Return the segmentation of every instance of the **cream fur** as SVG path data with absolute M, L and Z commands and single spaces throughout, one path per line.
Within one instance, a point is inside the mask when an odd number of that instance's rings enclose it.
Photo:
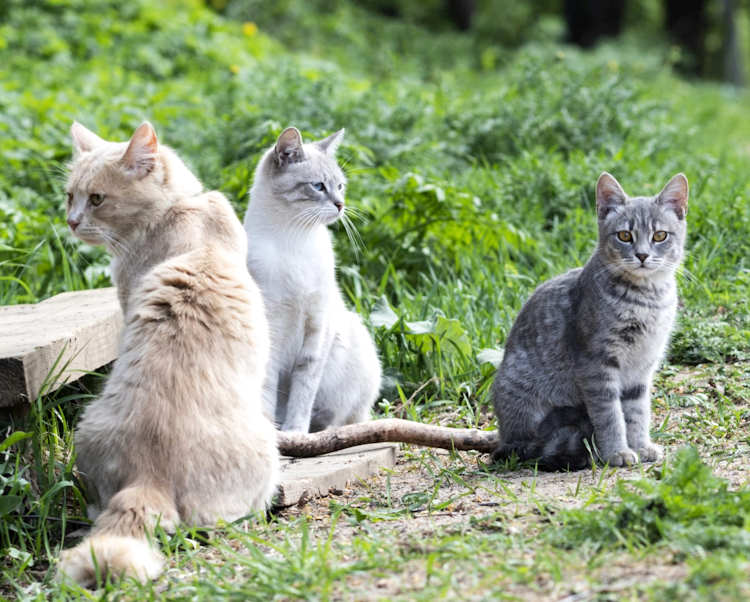
M 261 160 L 256 171 L 244 224 L 251 244 L 248 253 L 248 269 L 261 288 L 271 329 L 272 350 L 265 390 L 266 410 L 274 415 L 282 430 L 307 432 L 367 420 L 380 387 L 381 368 L 373 341 L 357 314 L 347 309 L 336 282 L 334 252 L 327 225 L 343 216 L 346 180 L 333 155 L 344 134 L 342 130 L 321 141 L 303 144 L 298 130 L 288 127 Z
M 90 243 L 106 245 L 114 257 L 113 273 L 126 319 L 118 358 L 101 395 L 87 407 L 76 431 L 77 464 L 100 508 L 91 537 L 62 555 L 58 571 L 81 583 L 89 583 L 94 570 L 92 550 L 101 571 L 150 580 L 161 570 L 159 552 L 144 553 L 144 534 L 157 521 L 168 530 L 179 522 L 208 526 L 220 518 L 230 521 L 267 507 L 280 478 L 275 426 L 263 415 L 261 391 L 269 353 L 269 337 L 260 293 L 245 267 L 246 237 L 228 201 L 218 192 L 202 193 L 200 183 L 169 148 L 159 145 L 150 125 L 140 126 L 129 143 L 108 143 L 76 124 L 72 129 L 76 151 L 68 183 L 68 218 L 77 236 Z

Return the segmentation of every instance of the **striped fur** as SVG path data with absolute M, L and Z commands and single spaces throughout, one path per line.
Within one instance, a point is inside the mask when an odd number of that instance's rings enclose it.
M 522 309 L 509 334 L 503 360 L 493 384 L 492 395 L 502 443 L 493 455 L 497 461 L 516 455 L 522 460 L 536 460 L 543 470 L 579 469 L 589 465 L 592 458 L 617 466 L 660 459 L 662 452 L 649 438 L 651 379 L 666 349 L 677 306 L 675 273 L 682 258 L 685 237 L 688 188 L 686 178 L 678 173 L 656 197 L 628 197 L 613 177 L 604 173 L 597 184 L 597 206 L 600 242 L 587 264 L 541 284 Z M 617 237 L 623 232 L 629 232 L 632 240 L 626 242 Z M 664 241 L 656 241 L 655 233 L 668 233 Z

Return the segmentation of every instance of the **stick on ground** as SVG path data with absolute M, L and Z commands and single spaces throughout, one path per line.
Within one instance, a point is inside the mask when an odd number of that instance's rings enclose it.
M 383 419 L 362 423 L 342 426 L 314 433 L 278 432 L 278 446 L 282 455 L 294 457 L 311 457 L 363 444 L 389 442 L 398 442 L 430 447 L 460 450 L 474 450 L 484 453 L 491 453 L 499 445 L 498 431 L 482 431 L 474 429 L 461 429 L 422 424 L 417 422 L 399 419 Z

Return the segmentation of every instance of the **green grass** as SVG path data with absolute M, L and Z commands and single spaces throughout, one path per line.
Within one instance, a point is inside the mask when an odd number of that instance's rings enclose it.
M 76 118 L 105 137 L 124 140 L 143 119 L 153 121 L 162 140 L 177 149 L 208 186 L 223 190 L 242 215 L 255 163 L 285 125 L 296 125 L 309 138 L 348 128 L 341 152 L 350 179 L 349 201 L 364 217 L 358 224 L 363 245 L 355 249 L 341 228 L 335 231 L 342 289 L 373 330 L 386 374 L 380 413 L 426 421 L 487 427 L 493 422 L 487 396 L 492 364 L 521 305 L 539 282 L 585 261 L 595 243 L 594 184 L 601 170 L 611 171 L 630 193 L 654 193 L 678 170 L 691 181 L 688 253 L 680 280 L 681 312 L 669 357 L 654 394 L 655 437 L 672 450 L 691 443 L 717 475 L 747 464 L 750 252 L 750 135 L 746 93 L 674 77 L 666 42 L 643 44 L 635 35 L 587 54 L 557 43 L 562 23 L 549 16 L 536 22 L 526 8 L 508 9 L 497 30 L 458 34 L 416 2 L 404 23 L 375 14 L 362 4 L 339 1 L 262 3 L 249 1 L 202 2 L 8 1 L 0 9 L 0 304 L 35 302 L 59 292 L 108 285 L 107 255 L 72 238 L 64 222 L 62 186 L 70 152 L 68 126 Z M 171 572 L 154 586 L 123 585 L 123 597 L 354 598 L 385 596 L 413 598 L 553 595 L 580 579 L 601 594 L 622 562 L 632 567 L 666 558 L 681 573 L 621 590 L 630 597 L 683 598 L 709 592 L 730 600 L 746 580 L 748 553 L 744 547 L 685 553 L 678 525 L 656 541 L 610 541 L 625 493 L 639 511 L 681 465 L 676 458 L 662 474 L 644 472 L 645 490 L 616 485 L 618 473 L 596 473 L 579 487 L 573 474 L 565 486 L 578 493 L 563 501 L 544 489 L 549 479 L 522 472 L 488 472 L 470 456 L 442 457 L 415 451 L 406 466 L 424 476 L 418 487 L 391 497 L 386 477 L 314 517 L 292 511 L 258 524 L 166 536 Z M 0 451 L 0 595 L 61 599 L 73 593 L 49 580 L 63 538 L 85 523 L 83 493 L 75 475 L 72 436 L 78 411 L 99 385 L 95 379 L 35 401 L 28 417 L 12 426 L 30 436 Z M 451 511 L 479 495 L 501 506 Z M 745 497 L 748 477 L 739 474 L 724 493 Z M 436 524 L 401 536 L 409 524 L 423 519 Z M 564 514 L 584 498 L 594 500 L 579 515 Z M 705 509 L 708 517 L 720 518 L 719 505 Z M 454 519 L 445 525 L 438 518 L 450 510 Z M 389 578 L 407 583 L 399 594 Z M 706 536 L 716 524 L 698 528 Z

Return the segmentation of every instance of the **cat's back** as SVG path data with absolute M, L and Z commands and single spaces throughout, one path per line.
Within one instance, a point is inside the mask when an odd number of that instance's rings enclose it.
M 538 287 L 522 308 L 513 325 L 506 342 L 504 356 L 492 386 L 492 394 L 496 415 L 502 418 L 499 423 L 501 433 L 507 440 L 533 422 L 541 420 L 552 405 L 559 402 L 563 405 L 575 395 L 574 386 L 571 378 L 573 359 L 569 344 L 579 293 L 579 282 L 582 269 L 576 268 L 545 282 Z
M 248 380 L 261 380 L 268 356 L 269 338 L 261 295 L 245 264 L 246 240 L 242 227 L 227 200 L 219 192 L 210 192 L 183 201 L 175 206 L 163 235 L 177 239 L 172 246 L 175 252 L 146 273 L 129 297 L 124 346 L 135 356 L 143 357 L 149 365 L 158 366 L 162 374 L 179 383 L 188 397 L 201 398 L 194 393 L 212 386 L 223 388 L 241 381 L 242 388 L 253 389 Z M 195 390 L 191 396 L 186 392 L 191 388 Z
M 243 262 L 247 251 L 247 236 L 231 205 L 225 196 L 217 191 L 209 191 L 202 194 L 181 199 L 172 206 L 164 219 L 161 235 L 174 240 L 172 255 L 198 248 L 223 249 L 232 261 L 238 260 Z
M 539 285 L 520 311 L 514 323 L 506 343 L 505 356 L 524 349 L 528 352 L 535 349 L 541 353 L 563 342 L 565 333 L 574 315 L 574 310 L 579 298 L 579 284 L 582 268 L 576 268 L 552 278 Z

